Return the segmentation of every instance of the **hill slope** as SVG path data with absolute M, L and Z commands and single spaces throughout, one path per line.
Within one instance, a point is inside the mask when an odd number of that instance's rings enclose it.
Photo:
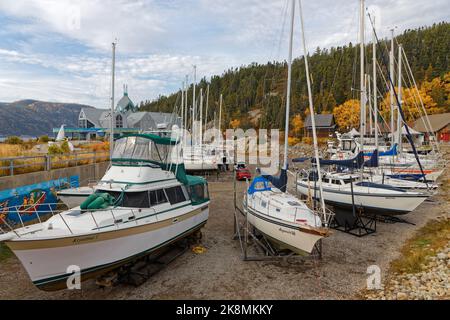
M 93 108 L 89 106 L 69 103 L 59 103 L 45 102 L 33 100 L 21 100 L 10 103 L 0 103 L 0 135 L 8 136 L 13 135 L 23 135 L 36 136 L 48 134 L 52 134 L 52 129 L 65 124 L 70 127 L 77 126 L 79 111 L 83 108 Z
M 263 65 L 256 63 L 238 68 L 230 69 L 221 75 L 212 77 L 210 84 L 210 101 L 218 102 L 221 92 L 224 97 L 224 104 L 226 109 L 224 123 L 228 124 L 234 119 L 239 119 L 243 128 L 251 123 L 246 117 L 248 111 L 258 109 L 262 110 L 260 126 L 268 128 L 274 127 L 283 128 L 284 117 L 283 112 L 286 87 L 287 67 L 285 62 L 271 62 Z M 357 92 L 350 89 L 359 87 L 359 47 L 351 43 L 341 47 L 326 49 L 317 48 L 310 58 L 310 67 L 314 104 L 318 112 L 331 112 L 337 106 L 353 98 L 357 98 Z M 421 28 L 414 30 L 407 30 L 395 39 L 402 44 L 407 55 L 414 75 L 418 83 L 438 77 L 443 77 L 445 73 L 449 71 L 450 49 L 450 23 L 444 22 L 425 28 Z M 291 115 L 300 114 L 304 117 L 304 112 L 308 105 L 304 60 L 303 57 L 294 60 L 293 67 L 293 85 L 291 109 Z M 163 96 L 156 100 L 142 102 L 140 106 L 142 110 L 161 111 L 172 111 L 175 105 L 180 103 L 180 94 L 177 92 L 167 97 Z M 366 62 L 371 65 L 372 59 L 372 47 L 368 44 L 366 52 Z M 209 118 L 217 111 L 211 102 Z M 381 90 L 385 87 L 381 76 L 377 87 Z M 384 39 L 381 44 L 381 48 L 386 49 L 389 42 Z M 199 85 L 205 89 L 207 83 L 204 78 Z M 192 96 L 192 85 L 188 95 L 191 104 Z M 436 97 L 442 96 L 443 92 L 436 92 Z M 379 47 L 378 52 L 379 57 L 381 52 Z

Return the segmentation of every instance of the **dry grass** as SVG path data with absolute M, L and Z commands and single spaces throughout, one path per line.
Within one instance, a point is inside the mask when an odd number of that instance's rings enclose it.
M 36 156 L 36 158 L 18 160 L 14 160 L 14 174 L 21 174 L 42 171 L 45 169 L 45 160 L 42 154 L 38 154 L 34 153 L 30 150 L 33 146 L 33 144 L 20 144 L 16 145 L 0 143 L 0 158 L 8 158 L 26 156 Z M 76 157 L 73 155 L 57 155 L 51 156 L 52 168 L 56 169 L 88 164 L 93 163 L 92 154 L 80 155 Z M 107 161 L 109 158 L 108 152 L 109 148 L 109 142 L 100 142 L 82 146 L 82 152 L 97 152 L 95 163 Z M 4 169 L 0 169 L 0 176 L 10 175 L 10 161 L 0 161 L 0 167 L 4 167 Z
M 12 253 L 8 247 L 2 243 L 0 243 L 0 262 L 7 259 L 12 256 Z
M 109 142 L 107 141 L 103 142 L 101 142 L 90 144 L 79 146 L 85 151 L 102 152 L 109 151 Z
M 10 144 L 6 144 L 2 143 L 0 146 L 0 158 L 7 158 L 27 156 L 36 156 L 38 155 L 30 151 L 33 145 L 29 143 L 25 144 L 20 144 L 16 145 Z M 15 160 L 14 163 L 15 166 L 27 165 L 26 167 L 20 168 L 15 168 L 13 173 L 18 174 L 38 171 L 43 169 L 43 165 L 38 163 L 44 161 L 40 159 L 25 159 L 23 160 Z M 4 169 L 0 169 L 0 176 L 10 174 L 9 168 Z M 0 161 L 0 167 L 9 167 L 10 163 L 9 161 Z
M 438 220 L 434 220 L 430 222 L 422 228 L 418 230 L 414 237 L 407 241 L 401 250 L 401 257 L 391 263 L 391 271 L 398 273 L 417 273 L 423 271 L 423 266 L 426 262 L 428 257 L 436 254 L 436 251 L 446 246 L 450 238 L 450 219 L 446 218 Z
M 24 147 L 22 145 L 2 144 L 4 143 L 0 144 L 0 158 L 6 158 L 11 157 L 22 156 L 25 151 Z

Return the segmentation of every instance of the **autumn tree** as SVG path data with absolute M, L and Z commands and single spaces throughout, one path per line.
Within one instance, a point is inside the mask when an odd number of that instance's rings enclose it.
M 347 131 L 353 128 L 359 128 L 360 120 L 360 101 L 355 99 L 351 99 L 340 105 L 334 108 L 333 112 L 336 123 L 341 131 Z
M 295 137 L 299 137 L 301 135 L 304 124 L 303 120 L 300 114 L 297 114 L 292 118 L 291 123 L 291 134 L 295 136 Z

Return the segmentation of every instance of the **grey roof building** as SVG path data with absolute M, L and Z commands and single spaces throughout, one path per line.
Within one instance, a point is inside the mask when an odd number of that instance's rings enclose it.
M 173 113 L 150 112 L 139 112 L 137 107 L 128 96 L 127 88 L 124 86 L 124 95 L 118 102 L 114 114 L 114 124 L 115 132 L 119 133 L 130 132 L 152 131 L 159 130 L 170 130 L 174 124 L 181 125 L 181 118 Z M 79 128 L 73 130 L 77 132 L 81 132 L 85 131 L 86 138 L 88 138 L 97 131 L 108 132 L 111 126 L 111 111 L 92 108 L 83 108 L 80 112 L 78 120 Z

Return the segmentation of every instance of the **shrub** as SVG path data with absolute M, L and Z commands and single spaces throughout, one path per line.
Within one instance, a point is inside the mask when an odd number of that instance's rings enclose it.
M 67 140 L 66 140 L 61 144 L 60 148 L 63 154 L 64 153 L 70 153 L 71 151 Z
M 48 150 L 48 154 L 51 155 L 62 154 L 63 152 L 63 151 L 60 147 L 60 146 L 56 144 L 53 144 L 49 146 Z
M 22 139 L 17 136 L 12 136 L 8 137 L 5 141 L 6 144 L 10 144 L 15 145 L 23 144 L 25 142 Z
M 48 143 L 50 139 L 49 138 L 47 135 L 42 135 L 44 136 L 39 137 L 39 142 L 42 143 Z
M 313 142 L 312 138 L 310 137 L 303 137 L 302 142 L 305 144 L 312 144 Z

